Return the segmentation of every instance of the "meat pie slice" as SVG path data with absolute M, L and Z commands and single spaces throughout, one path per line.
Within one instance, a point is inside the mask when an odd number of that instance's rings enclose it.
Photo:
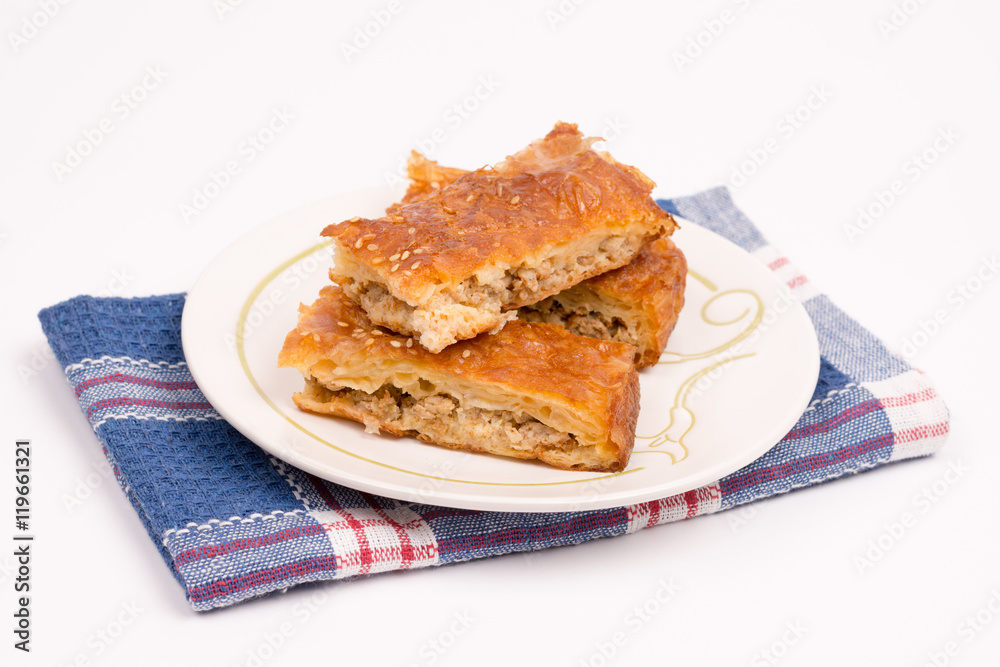
M 637 348 L 634 361 L 638 370 L 657 363 L 683 307 L 687 270 L 686 257 L 669 238 L 663 237 L 647 244 L 633 260 L 624 266 L 588 279 L 539 302 L 518 308 L 518 318 L 528 321 L 558 324 L 579 335 L 630 343 Z M 401 203 L 411 203 L 428 197 L 468 172 L 450 167 L 443 167 L 414 151 L 408 162 L 409 188 Z
M 625 344 L 577 336 L 558 326 L 512 321 L 498 333 L 456 343 L 435 355 L 407 338 L 378 328 L 337 286 L 328 286 L 312 306 L 301 306 L 297 328 L 289 333 L 279 357 L 279 366 L 297 368 L 306 378 L 305 390 L 292 397 L 299 409 L 361 421 L 369 432 L 383 431 L 449 447 L 526 459 L 537 459 L 561 469 L 613 472 L 626 468 L 632 450 L 639 405 L 639 378 L 632 364 L 633 348 Z
M 683 304 L 687 270 L 686 258 L 669 238 L 661 238 L 646 245 L 635 259 L 625 266 L 585 281 L 535 304 L 524 307 L 518 311 L 519 319 L 560 325 L 579 335 L 628 343 L 635 347 L 634 362 L 638 370 L 657 363 L 676 324 Z
M 395 331 L 416 336 L 422 346 L 433 352 L 486 331 L 496 331 L 516 315 L 512 310 L 541 300 L 586 279 L 629 263 L 647 242 L 674 230 L 674 220 L 649 197 L 654 183 L 636 169 L 590 149 L 595 139 L 584 138 L 574 125 L 559 123 L 547 136 L 500 163 L 464 174 L 422 200 L 400 205 L 379 219 L 356 218 L 327 227 L 322 233 L 335 239 L 332 277 L 374 322 Z

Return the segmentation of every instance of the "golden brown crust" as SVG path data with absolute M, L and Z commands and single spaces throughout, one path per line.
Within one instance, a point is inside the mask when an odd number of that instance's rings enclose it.
M 394 296 L 410 303 L 419 303 L 426 298 L 428 285 L 453 285 L 483 269 L 514 266 L 540 249 L 602 231 L 612 234 L 643 228 L 651 239 L 674 230 L 674 220 L 649 197 L 653 184 L 639 172 L 589 148 L 594 139 L 584 138 L 574 125 L 559 123 L 547 136 L 492 168 L 486 167 L 463 175 L 430 197 L 402 205 L 391 214 L 379 219 L 356 218 L 324 228 L 323 235 L 334 238 L 350 262 L 370 268 Z
M 407 163 L 407 173 L 409 181 L 407 191 L 401 201 L 392 205 L 387 209 L 387 213 L 394 213 L 403 205 L 429 198 L 442 188 L 467 173 L 467 170 L 441 166 L 435 161 L 427 159 L 424 155 L 414 150 L 412 151 Z
M 378 358 L 381 363 L 404 361 L 418 367 L 457 374 L 473 382 L 503 385 L 511 389 L 560 396 L 582 406 L 591 405 L 598 407 L 609 405 L 608 390 L 619 388 L 631 364 L 632 349 L 624 344 L 575 336 L 556 326 L 514 321 L 496 334 L 488 334 L 457 343 L 436 354 L 415 345 L 407 347 L 408 338 L 373 325 L 362 310 L 345 297 L 338 285 L 324 287 L 313 306 L 301 306 L 298 326 L 287 337 L 279 358 L 279 366 L 310 366 L 321 358 L 341 367 Z M 365 334 L 353 334 L 357 328 Z
M 669 238 L 663 237 L 646 245 L 636 258 L 626 266 L 592 278 L 584 284 L 595 292 L 640 306 L 645 324 L 641 330 L 644 339 L 640 341 L 641 357 L 635 362 L 638 369 L 657 363 L 676 324 L 683 306 L 687 272 L 687 263 L 684 255 Z
M 637 370 L 657 363 L 675 326 L 684 303 L 687 269 L 685 255 L 666 235 L 647 244 L 633 260 L 624 266 L 590 278 L 569 289 L 590 290 L 603 300 L 616 299 L 641 311 L 643 326 L 636 332 L 640 338 L 635 363 Z M 429 196 L 467 172 L 458 168 L 443 167 L 414 151 L 411 155 L 408 172 L 411 183 L 404 201 L 418 201 Z M 549 298 L 558 300 L 559 294 Z
M 627 451 L 619 448 L 619 458 L 612 467 L 607 468 L 611 472 L 617 472 L 624 469 L 628 462 L 634 442 L 636 425 L 639 412 L 640 390 L 639 376 L 636 371 L 628 376 L 627 385 L 614 395 L 611 411 L 609 440 L 615 443 L 630 442 Z
M 601 466 L 579 467 L 567 462 L 566 468 L 617 471 L 627 464 L 634 440 L 634 430 L 639 408 L 639 383 L 632 361 L 633 348 L 625 344 L 576 336 L 557 326 L 512 321 L 499 333 L 453 344 L 437 355 L 429 352 L 408 339 L 374 326 L 360 308 L 347 299 L 337 285 L 325 287 L 313 306 L 301 306 L 298 326 L 288 334 L 278 359 L 280 367 L 295 367 L 307 377 L 314 376 L 328 386 L 370 389 L 407 374 L 433 379 L 442 391 L 449 393 L 449 381 L 462 388 L 450 393 L 469 392 L 470 386 L 494 397 L 508 397 L 534 407 L 523 408 L 526 414 L 560 431 L 568 431 L 567 422 L 575 424 L 574 435 L 600 449 Z M 334 406 L 328 411 L 361 421 L 362 416 Z M 358 386 L 370 380 L 369 388 Z

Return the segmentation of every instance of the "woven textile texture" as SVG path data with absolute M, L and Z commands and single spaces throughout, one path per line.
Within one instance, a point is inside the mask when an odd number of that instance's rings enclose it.
M 320 480 L 269 456 L 222 420 L 192 381 L 179 339 L 184 295 L 128 299 L 78 297 L 40 312 L 42 326 L 86 417 L 111 464 L 119 484 L 196 611 L 224 607 L 302 583 L 420 567 L 579 543 L 726 509 L 902 459 L 930 455 L 940 448 L 949 429 L 947 409 L 925 376 L 888 351 L 878 339 L 821 295 L 797 268 L 766 242 L 758 230 L 733 204 L 727 190 L 721 188 L 660 203 L 664 208 L 735 242 L 769 267 L 805 306 L 814 323 L 821 350 L 821 373 L 812 402 L 793 429 L 765 455 L 737 472 L 694 491 L 651 502 L 607 510 L 566 513 L 528 514 L 470 511 L 408 503 L 364 493 Z M 92 444 L 81 428 L 81 446 Z

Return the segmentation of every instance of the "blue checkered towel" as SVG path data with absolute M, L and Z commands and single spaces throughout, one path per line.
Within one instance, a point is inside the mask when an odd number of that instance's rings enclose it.
M 629 533 L 654 525 L 715 512 L 894 461 L 933 453 L 941 447 L 949 429 L 947 409 L 925 376 L 888 351 L 881 342 L 817 291 L 790 262 L 767 243 L 756 228 L 734 205 L 724 188 L 659 203 L 665 208 L 737 243 L 765 264 L 802 300 L 815 325 L 822 355 L 820 376 L 811 405 L 781 442 L 754 463 L 703 488 L 660 500 L 607 510 L 568 513 L 526 514 L 456 510 L 378 497 L 317 479 L 266 454 L 223 420 L 194 383 L 185 362 L 180 337 L 183 294 L 133 299 L 77 297 L 40 312 L 43 328 L 87 419 L 102 444 L 122 489 L 197 611 L 227 606 L 305 582 L 434 565 L 562 545 Z

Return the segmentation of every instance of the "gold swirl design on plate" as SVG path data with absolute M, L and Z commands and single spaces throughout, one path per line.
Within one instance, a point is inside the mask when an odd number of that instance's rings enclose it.
M 669 455 L 673 465 L 686 459 L 690 451 L 684 441 L 696 424 L 696 415 L 687 404 L 693 387 L 711 372 L 741 359 L 756 355 L 752 353 L 732 355 L 694 372 L 684 380 L 676 392 L 667 425 L 659 432 L 650 436 L 636 436 L 636 440 L 650 440 L 646 445 L 649 449 L 634 451 L 633 454 L 659 453 Z M 711 326 L 721 327 L 733 325 L 745 319 L 752 311 L 748 308 L 736 317 L 726 320 L 716 320 L 708 313 L 711 305 L 726 297 L 742 294 L 752 297 L 756 308 L 748 324 L 730 339 L 717 346 L 703 352 L 683 353 L 665 351 L 662 357 L 673 357 L 658 361 L 661 366 L 687 363 L 715 357 L 741 343 L 760 325 L 764 316 L 764 305 L 759 295 L 752 290 L 739 288 L 720 292 L 716 284 L 701 274 L 689 269 L 689 275 L 715 294 L 703 303 L 700 313 L 701 320 Z

